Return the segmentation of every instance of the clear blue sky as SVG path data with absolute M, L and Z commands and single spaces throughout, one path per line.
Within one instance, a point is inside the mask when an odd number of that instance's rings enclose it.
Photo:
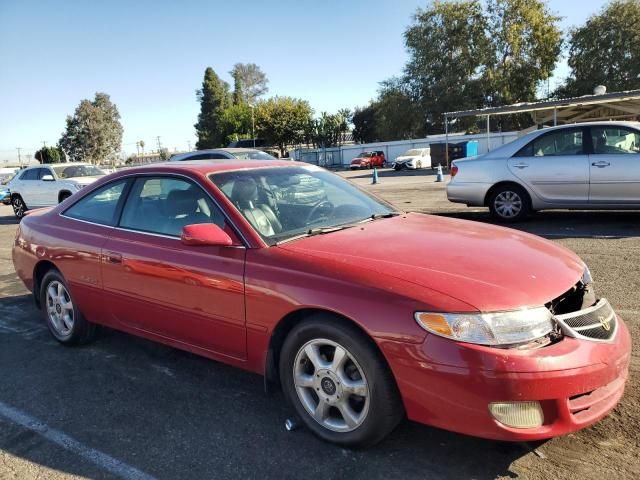
M 55 145 L 64 128 L 66 115 L 71 114 L 81 99 L 92 98 L 96 90 L 108 93 L 119 108 L 124 129 L 123 150 L 128 153 L 135 151 L 135 141 L 145 140 L 147 151 L 156 147 L 156 135 L 168 149 L 186 149 L 188 140 L 195 144 L 194 129 L 198 108 L 194 93 L 201 83 L 204 70 L 208 65 L 229 82 L 229 71 L 235 62 L 254 62 L 261 66 L 269 77 L 269 95 L 288 95 L 308 100 L 317 113 L 364 105 L 375 96 L 379 81 L 400 74 L 407 57 L 404 49 L 402 35 L 418 6 L 424 6 L 427 2 L 412 0 L 294 0 L 176 1 L 162 0 L 146 1 L 0 0 L 0 164 L 17 159 L 17 146 L 30 155 L 45 142 Z M 563 17 L 563 29 L 582 23 L 590 14 L 599 10 L 605 2 L 594 0 L 550 0 L 550 9 Z M 560 65 L 557 76 L 567 75 L 566 65 Z

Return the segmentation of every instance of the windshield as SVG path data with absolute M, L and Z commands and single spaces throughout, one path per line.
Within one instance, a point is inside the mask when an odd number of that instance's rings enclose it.
M 249 151 L 236 152 L 232 155 L 239 159 L 246 160 L 274 160 L 276 158 L 262 151 L 256 150 L 251 150 Z
M 104 176 L 105 172 L 96 167 L 92 165 L 74 165 L 72 166 L 54 166 L 53 168 L 58 178 L 63 179 L 70 178 L 83 177 Z
M 402 155 L 405 156 L 419 156 L 422 154 L 422 150 L 418 149 L 412 149 L 407 151 Z
M 7 185 L 15 176 L 15 172 L 14 174 L 10 174 L 2 179 L 0 182 L 0 185 Z
M 317 167 L 310 166 L 278 167 L 216 173 L 211 175 L 210 178 L 269 245 L 303 234 L 309 234 L 313 230 L 347 226 L 381 216 L 398 213 L 392 206 L 362 191 L 349 182 L 334 174 Z
M 362 158 L 366 158 L 370 157 L 374 155 L 374 152 L 363 152 L 357 157 Z

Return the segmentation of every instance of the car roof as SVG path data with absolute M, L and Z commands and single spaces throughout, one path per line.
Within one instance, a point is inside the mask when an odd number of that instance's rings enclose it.
M 297 166 L 301 167 L 314 168 L 314 166 L 310 164 L 302 162 L 295 162 L 284 160 L 250 160 L 228 159 L 215 159 L 204 162 L 200 161 L 164 162 L 129 168 L 121 169 L 118 173 L 124 173 L 128 174 L 157 172 L 158 173 L 178 173 L 186 171 L 207 175 L 213 173 L 238 170 L 251 170 L 268 167 L 288 167 Z
M 49 163 L 33 165 L 28 166 L 21 170 L 27 170 L 35 168 L 43 168 L 57 166 L 62 166 L 66 167 L 71 166 L 82 166 L 91 165 L 90 163 L 86 162 L 62 162 L 58 163 Z

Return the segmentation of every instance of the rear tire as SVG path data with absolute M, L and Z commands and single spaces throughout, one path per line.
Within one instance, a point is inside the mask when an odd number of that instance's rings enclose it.
M 489 199 L 489 208 L 492 215 L 497 221 L 511 223 L 521 221 L 527 217 L 531 210 L 531 202 L 528 194 L 523 188 L 516 185 L 504 185 L 496 189 L 491 195 Z
M 28 209 L 21 196 L 16 194 L 12 197 L 11 202 L 12 207 L 16 218 L 21 219 L 24 217 L 25 213 Z
M 364 334 L 354 327 L 326 314 L 316 314 L 295 326 L 286 338 L 280 355 L 279 370 L 281 382 L 285 396 L 307 428 L 323 440 L 347 447 L 366 447 L 377 443 L 390 433 L 404 417 L 404 409 L 393 377 L 381 354 Z
M 64 345 L 78 345 L 88 343 L 95 338 L 97 329 L 96 325 L 87 321 L 79 310 L 70 293 L 65 280 L 59 271 L 51 269 L 43 277 L 40 289 L 40 303 L 46 324 L 54 338 Z

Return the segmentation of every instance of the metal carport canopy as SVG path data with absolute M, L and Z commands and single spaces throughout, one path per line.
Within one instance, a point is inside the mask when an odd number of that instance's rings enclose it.
M 520 113 L 530 113 L 535 124 L 545 124 L 550 122 L 554 125 L 589 121 L 633 119 L 640 116 L 640 90 L 627 91 L 588 95 L 572 98 L 513 104 L 508 106 L 484 108 L 480 109 L 450 112 L 444 113 L 444 119 L 447 149 L 445 154 L 448 162 L 448 124 L 450 119 L 474 116 L 485 116 L 487 124 L 487 148 L 490 149 L 489 138 L 489 118 L 493 115 L 502 115 Z

